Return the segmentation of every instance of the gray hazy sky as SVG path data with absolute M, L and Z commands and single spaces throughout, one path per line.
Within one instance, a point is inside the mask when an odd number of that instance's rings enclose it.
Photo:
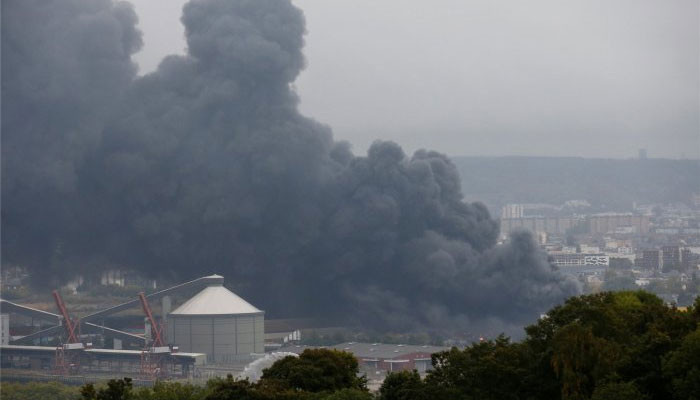
M 336 138 L 351 142 L 356 154 L 362 154 L 374 139 L 392 140 L 401 144 L 408 153 L 420 148 L 436 149 L 451 155 L 538 155 L 634 158 L 639 148 L 647 148 L 650 157 L 700 158 L 700 0 L 437 0 L 293 0 L 307 15 L 306 57 L 308 65 L 295 84 L 300 95 L 302 112 L 333 127 Z M 185 0 L 132 0 L 139 15 L 145 46 L 136 57 L 143 73 L 153 70 L 164 55 L 186 51 L 179 17 Z

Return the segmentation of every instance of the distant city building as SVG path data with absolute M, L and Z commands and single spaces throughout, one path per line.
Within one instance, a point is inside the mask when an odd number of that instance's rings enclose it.
M 679 268 L 681 265 L 681 251 L 679 246 L 664 246 L 661 248 L 662 256 L 662 268 L 668 269 L 671 268 Z
M 656 234 L 671 235 L 676 235 L 680 233 L 681 232 L 680 228 L 657 228 L 653 230 Z
M 649 285 L 650 284 L 650 280 L 647 278 L 637 278 L 639 279 L 635 279 L 635 284 L 640 287 L 644 287 Z
M 555 234 L 562 235 L 566 234 L 568 230 L 575 226 L 579 220 L 573 217 L 525 217 L 521 218 L 505 218 L 501 219 L 501 232 L 506 235 L 515 230 L 520 229 L 524 229 L 533 232 L 545 232 L 548 234 Z
M 133 271 L 120 269 L 109 269 L 101 273 L 100 280 L 100 284 L 105 285 L 112 285 L 121 287 L 132 286 L 149 287 L 155 289 L 157 285 L 156 281 L 152 279 L 148 279 Z
M 541 245 L 545 245 L 547 243 L 548 239 L 548 235 L 546 232 L 538 231 L 539 232 L 535 232 L 535 235 L 539 244 Z
M 617 251 L 619 254 L 632 255 L 634 254 L 634 248 L 632 247 L 619 247 L 618 246 Z
M 591 207 L 591 203 L 586 200 L 569 200 L 564 203 L 565 208 L 566 207 L 573 208 L 582 208 Z
M 633 248 L 632 250 L 633 245 L 632 241 L 628 239 L 606 238 L 605 245 L 605 249 L 617 249 L 617 252 L 629 254 L 627 253 L 633 253 Z M 625 249 L 621 251 L 620 249 Z
M 125 275 L 124 271 L 118 270 L 108 270 L 102 272 L 100 282 L 103 285 L 113 285 L 121 287 L 124 287 L 126 282 Z
M 647 149 L 643 148 L 641 149 L 639 149 L 639 159 L 642 160 L 646 160 L 648 156 L 647 153 Z
M 533 232 L 545 232 L 549 234 L 563 235 L 580 223 L 586 223 L 582 226 L 584 230 L 593 235 L 600 235 L 609 233 L 624 234 L 644 234 L 649 233 L 650 227 L 650 223 L 649 216 L 643 215 L 609 213 L 611 214 L 597 214 L 584 217 L 539 217 L 505 218 L 500 219 L 502 234 L 507 235 L 514 230 L 519 229 L 524 229 Z
M 501 218 L 522 218 L 524 213 L 524 207 L 519 204 L 508 204 L 502 207 Z
M 617 235 L 631 235 L 637 233 L 637 231 L 636 227 L 632 226 L 623 226 L 615 228 L 614 233 Z
M 696 268 L 700 255 L 694 254 L 690 248 L 682 248 L 676 245 L 669 245 L 667 246 L 662 246 L 661 249 L 647 249 L 642 251 L 641 256 L 636 258 L 635 263 L 638 267 L 652 270 L 667 269 L 681 269 L 683 270 Z
M 599 214 L 588 216 L 587 219 L 590 234 L 604 234 L 610 232 L 615 232 L 615 230 L 621 227 L 631 227 L 635 229 L 637 234 L 638 233 L 644 234 L 649 232 L 649 217 L 644 215 L 624 214 Z
M 643 250 L 641 256 L 636 259 L 636 263 L 638 267 L 651 270 L 657 270 L 661 268 L 662 264 L 662 258 L 661 251 L 657 249 L 646 249 L 648 250 Z
M 700 193 L 698 193 L 692 195 L 692 203 L 694 207 L 699 208 L 700 208 Z
M 694 263 L 697 265 L 697 256 L 692 253 L 690 249 L 686 248 L 680 250 L 680 258 L 681 268 L 685 270 L 692 268 Z
M 584 253 L 552 252 L 550 255 L 554 264 L 560 267 L 570 267 L 593 266 L 609 266 L 609 258 L 607 255 L 599 253 L 591 254 L 593 253 Z
M 579 253 L 597 254 L 600 253 L 600 247 L 596 246 L 592 246 L 584 244 L 579 245 Z
M 28 277 L 27 271 L 20 267 L 12 266 L 3 266 L 0 272 L 0 282 L 1 280 L 0 289 L 2 291 L 7 291 L 16 290 L 23 286 L 24 282 Z

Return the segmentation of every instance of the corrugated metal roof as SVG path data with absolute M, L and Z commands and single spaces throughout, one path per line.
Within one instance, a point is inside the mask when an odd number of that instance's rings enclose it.
M 390 344 L 374 343 L 352 342 L 345 342 L 330 347 L 339 350 L 347 351 L 352 353 L 357 357 L 389 359 L 404 359 L 407 355 L 414 354 L 431 354 L 449 350 L 449 347 L 440 346 L 418 345 Z
M 321 348 L 329 348 L 353 353 L 356 357 L 371 360 L 375 359 L 384 360 L 394 359 L 395 360 L 405 360 L 409 355 L 422 354 L 427 355 L 450 350 L 451 347 L 420 345 L 387 344 L 377 343 L 347 342 L 331 346 L 321 346 Z M 293 346 L 282 347 L 279 351 L 293 352 L 299 354 L 305 349 L 314 348 L 319 348 L 314 346 L 297 345 Z M 428 357 L 420 356 L 417 359 L 428 359 Z
M 221 285 L 213 285 L 207 287 L 169 314 L 172 315 L 223 315 L 246 314 L 261 313 L 261 311 Z
M 18 345 L 0 345 L 0 352 L 5 351 L 17 350 L 18 351 L 31 351 L 52 352 L 56 353 L 57 347 L 55 346 L 40 346 Z
M 141 350 L 136 350 L 114 349 L 86 349 L 85 352 L 95 354 L 110 354 L 134 356 L 140 356 L 142 352 Z

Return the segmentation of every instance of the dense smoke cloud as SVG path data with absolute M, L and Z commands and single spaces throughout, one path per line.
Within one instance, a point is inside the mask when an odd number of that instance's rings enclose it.
M 376 142 L 365 157 L 354 156 L 346 143 L 334 142 L 329 128 L 297 113 L 298 100 L 291 85 L 304 66 L 303 47 L 304 20 L 302 12 L 284 0 L 199 0 L 185 5 L 183 15 L 189 54 L 166 58 L 154 73 L 136 79 L 130 56 L 141 45 L 135 16 L 128 4 L 94 0 L 40 1 L 11 0 L 2 3 L 3 208 L 2 215 L 4 262 L 29 265 L 36 277 L 67 276 L 117 266 L 180 280 L 213 272 L 223 273 L 237 291 L 274 316 L 313 316 L 389 329 L 453 326 L 500 321 L 526 321 L 578 289 L 554 270 L 528 234 L 516 234 L 504 245 L 497 246 L 498 226 L 482 204 L 463 204 L 458 174 L 447 156 L 421 150 L 409 157 L 393 142 Z
M 135 79 L 136 67 L 129 57 L 141 47 L 141 37 L 135 26 L 138 17 L 127 3 L 112 4 L 110 0 L 65 0 L 61 1 L 23 0 L 2 2 L 2 238 L 3 262 L 19 262 L 33 266 L 41 278 L 59 274 L 57 261 L 64 252 L 64 245 L 76 246 L 77 241 L 67 242 L 85 229 L 75 220 L 81 218 L 82 186 L 80 176 L 87 157 L 97 150 L 105 121 L 117 105 L 124 90 Z

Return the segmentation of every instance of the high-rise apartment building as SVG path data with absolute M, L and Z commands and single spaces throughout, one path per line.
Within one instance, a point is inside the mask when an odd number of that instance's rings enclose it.
M 642 255 L 635 260 L 638 267 L 651 270 L 657 270 L 661 268 L 662 264 L 662 258 L 661 251 L 657 249 L 642 250 Z
M 502 207 L 501 218 L 505 219 L 522 218 L 524 213 L 524 207 L 520 204 L 508 204 Z
M 681 267 L 681 252 L 679 246 L 664 246 L 661 248 L 662 256 L 662 267 L 665 269 L 676 269 Z

